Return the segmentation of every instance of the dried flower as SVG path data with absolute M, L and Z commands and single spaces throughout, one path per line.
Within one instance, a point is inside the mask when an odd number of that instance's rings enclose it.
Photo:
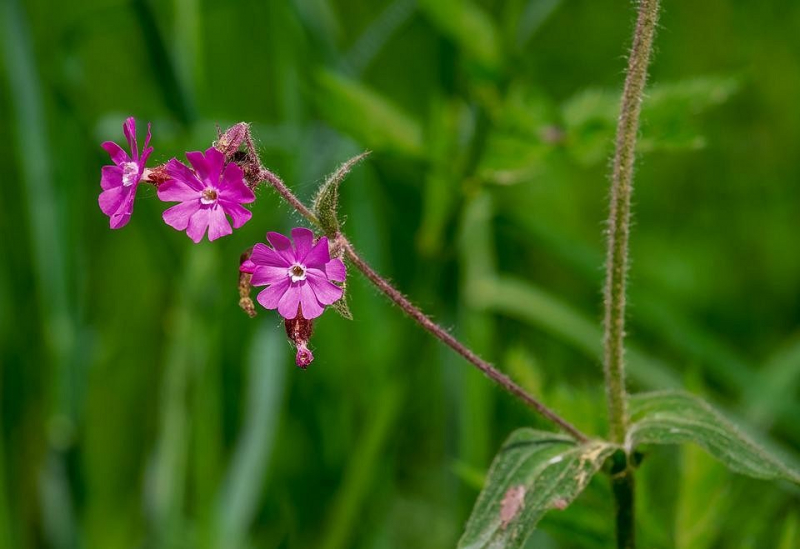
M 187 235 L 196 243 L 200 242 L 208 229 L 208 239 L 212 241 L 232 233 L 232 228 L 226 217 L 230 216 L 234 228 L 239 228 L 251 218 L 252 213 L 241 205 L 255 201 L 255 196 L 244 182 L 241 169 L 234 163 L 225 164 L 225 156 L 213 147 L 206 150 L 205 154 L 200 152 L 187 152 L 186 156 L 194 169 L 193 171 L 179 161 L 173 158 L 169 162 L 166 169 L 170 179 L 159 186 L 158 197 L 164 201 L 177 201 L 181 203 L 166 210 L 163 215 L 164 222 L 180 231 L 186 230 Z
M 312 319 L 321 315 L 325 306 L 333 304 L 343 296 L 343 290 L 330 281 L 344 282 L 346 274 L 345 267 L 340 258 L 330 259 L 327 237 L 321 237 L 314 245 L 314 236 L 311 230 L 304 228 L 294 228 L 291 232 L 294 242 L 284 235 L 274 232 L 267 233 L 267 239 L 273 248 L 261 243 L 256 244 L 249 260 L 255 266 L 250 283 L 254 286 L 269 286 L 257 295 L 258 302 L 267 309 L 276 309 L 286 319 L 295 319 L 299 313 L 306 319 Z M 252 265 L 246 264 L 244 268 L 249 269 Z
M 308 347 L 308 343 L 313 331 L 313 321 L 303 317 L 302 312 L 298 310 L 297 315 L 294 319 L 285 319 L 285 327 L 287 335 L 290 340 L 295 346 L 297 350 L 296 357 L 296 365 L 305 370 L 314 359 L 313 354 Z
M 136 125 L 134 117 L 129 117 L 123 125 L 123 132 L 128 142 L 131 154 L 126 153 L 119 145 L 110 141 L 102 143 L 102 147 L 107 151 L 115 165 L 102 167 L 101 184 L 102 191 L 99 197 L 98 202 L 103 213 L 109 216 L 110 227 L 115 230 L 127 224 L 132 214 L 135 195 L 144 170 L 146 162 L 153 150 L 149 145 L 151 134 L 149 122 L 145 143 L 140 156 L 136 136 Z

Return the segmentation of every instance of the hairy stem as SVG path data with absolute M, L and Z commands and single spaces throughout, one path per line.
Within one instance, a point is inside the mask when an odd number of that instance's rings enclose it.
M 488 362 L 482 359 L 443 328 L 434 322 L 387 281 L 374 271 L 358 254 L 348 240 L 341 235 L 338 240 L 348 258 L 366 277 L 373 284 L 410 317 L 431 334 L 444 343 L 484 373 L 490 379 L 540 414 L 580 441 L 584 442 L 589 439 L 574 426 L 527 392 Z
M 434 322 L 387 281 L 378 274 L 356 251 L 352 245 L 343 235 L 339 234 L 332 243 L 342 249 L 348 258 L 373 284 L 410 317 L 431 334 L 444 343 L 479 369 L 490 379 L 580 442 L 589 440 L 587 436 L 570 423 L 527 392 L 490 363 L 482 359 L 443 328 Z M 249 172 L 254 174 L 252 184 L 262 181 L 269 183 L 278 193 L 285 200 L 301 215 L 314 225 L 320 228 L 320 221 L 314 213 L 300 201 L 277 175 L 265 168 L 261 162 L 248 130 L 244 140 L 250 155 L 250 160 L 254 165 L 249 168 Z
M 606 265 L 604 332 L 604 366 L 611 440 L 621 445 L 624 441 L 628 424 L 625 382 L 624 351 L 626 293 L 626 278 L 628 267 L 628 251 L 633 170 L 641 104 L 647 76 L 647 72 L 658 15 L 659 0 L 640 0 L 638 15 L 623 93 L 617 129 L 615 153 L 612 172 L 608 229 L 608 241 Z
M 611 184 L 606 269 L 604 331 L 604 367 L 611 440 L 623 445 L 628 429 L 627 396 L 625 383 L 624 353 L 626 286 L 630 225 L 630 212 L 634 164 L 641 106 L 658 15 L 659 0 L 639 0 L 638 14 L 623 92 L 617 129 Z M 635 545 L 635 527 L 634 472 L 626 454 L 623 470 L 612 474 L 612 488 L 615 504 L 617 547 L 621 549 L 633 549 Z

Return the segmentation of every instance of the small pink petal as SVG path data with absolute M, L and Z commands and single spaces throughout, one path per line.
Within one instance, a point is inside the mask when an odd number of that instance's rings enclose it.
M 159 199 L 166 202 L 183 202 L 197 200 L 201 197 L 202 192 L 193 188 L 183 181 L 176 179 L 170 179 L 158 186 L 157 194 Z
M 103 166 L 101 170 L 101 188 L 105 190 L 109 190 L 123 185 L 122 176 L 123 174 L 122 169 L 117 166 Z
M 252 286 L 261 286 L 269 284 L 274 284 L 288 278 L 286 267 L 267 266 L 262 265 L 256 267 L 250 282 Z
M 297 261 L 303 263 L 306 256 L 311 250 L 313 246 L 314 236 L 312 231 L 306 228 L 299 227 L 291 229 L 291 233 L 295 248 Z
M 250 260 L 257 265 L 277 266 L 282 267 L 285 269 L 291 266 L 292 262 L 287 261 L 284 257 L 280 255 L 274 250 L 261 243 L 257 243 L 254 247 L 251 255 Z
M 243 273 L 253 274 L 257 267 L 250 259 L 246 259 L 241 263 L 239 271 Z
M 127 162 L 132 160 L 128 154 L 118 145 L 114 142 L 109 141 L 102 143 L 102 147 L 110 156 L 112 161 L 117 165 Z
M 255 196 L 252 190 L 244 182 L 242 170 L 234 163 L 229 163 L 225 168 L 219 187 L 220 189 L 220 197 L 230 201 L 241 203 L 250 203 L 255 201 Z
M 117 212 L 126 199 L 132 187 L 117 186 L 102 192 L 97 199 L 102 212 L 108 216 L 111 216 Z
M 233 227 L 238 229 L 246 223 L 252 216 L 251 211 L 236 203 L 220 199 L 219 203 L 225 211 L 231 218 L 233 222 Z
M 189 201 L 178 204 L 164 211 L 162 215 L 163 220 L 170 226 L 177 230 L 182 231 L 186 230 L 189 224 L 189 220 L 194 213 L 198 211 L 201 207 L 199 200 Z
M 317 300 L 324 305 L 329 305 L 335 302 L 341 298 L 343 294 L 343 290 L 324 278 L 308 273 L 305 275 L 307 276 L 306 280 L 312 288 Z
M 268 287 L 259 293 L 256 300 L 266 309 L 274 309 L 278 308 L 279 303 L 289 287 L 289 279 L 287 277 L 281 282 L 276 283 Z
M 200 242 L 205 234 L 209 224 L 210 209 L 201 208 L 191 215 L 186 232 L 190 239 L 196 243 Z
M 228 220 L 222 207 L 217 205 L 209 209 L 208 224 L 208 235 L 209 241 L 213 241 L 224 236 L 232 234 L 232 229 Z
M 337 282 L 344 282 L 346 278 L 346 269 L 343 261 L 339 258 L 333 258 L 332 260 L 325 264 L 325 272 L 328 279 Z
M 318 300 L 308 278 L 305 284 L 301 284 L 299 287 L 301 309 L 304 318 L 311 319 L 319 317 L 325 309 L 318 301 Z
M 123 131 L 129 144 L 133 161 L 139 161 L 139 154 L 136 133 L 136 125 L 134 117 L 128 117 L 123 125 Z
M 297 261 L 295 253 L 290 239 L 280 233 L 274 232 L 267 232 L 267 239 L 278 254 L 291 264 Z
M 304 282 L 299 282 L 297 283 L 292 283 L 281 298 L 278 304 L 278 311 L 285 319 L 294 319 L 297 315 L 301 294 L 299 287 Z
M 167 163 L 166 170 L 167 175 L 172 179 L 176 179 L 201 192 L 204 190 L 205 186 L 189 168 L 181 162 L 174 158 Z
M 322 236 L 315 246 L 308 252 L 303 261 L 306 266 L 315 268 L 324 269 L 324 265 L 330 261 L 330 257 L 327 237 Z

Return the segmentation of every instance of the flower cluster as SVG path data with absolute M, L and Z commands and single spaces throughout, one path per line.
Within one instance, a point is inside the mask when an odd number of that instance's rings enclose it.
M 109 218 L 111 229 L 118 229 L 127 224 L 132 214 L 136 191 L 141 182 L 155 184 L 159 200 L 178 203 L 164 211 L 163 220 L 174 229 L 185 232 L 193 242 L 198 243 L 207 235 L 209 242 L 231 234 L 233 229 L 242 227 L 253 215 L 242 205 L 255 202 L 253 173 L 259 171 L 253 163 L 254 149 L 249 153 L 238 153 L 244 140 L 252 147 L 247 123 L 237 124 L 220 137 L 218 141 L 204 152 L 186 152 L 190 167 L 174 158 L 162 165 L 148 170 L 146 163 L 154 149 L 150 145 L 151 133 L 149 123 L 143 150 L 139 152 L 136 136 L 136 122 L 129 117 L 122 127 L 130 149 L 130 155 L 114 142 L 102 143 L 114 164 L 102 167 L 100 208 Z M 240 303 L 250 316 L 255 316 L 255 310 L 249 297 L 249 286 L 266 287 L 257 295 L 257 300 L 264 308 L 277 311 L 284 318 L 287 335 L 297 349 L 296 364 L 304 369 L 315 359 L 307 345 L 313 330 L 313 320 L 322 314 L 326 306 L 332 305 L 343 297 L 343 285 L 346 275 L 345 265 L 339 257 L 331 258 L 327 236 L 316 239 L 313 232 L 306 228 L 293 228 L 290 238 L 275 232 L 266 233 L 269 245 L 258 242 L 243 259 L 240 268 Z
M 197 244 L 207 234 L 210 242 L 233 232 L 226 216 L 230 217 L 234 228 L 239 228 L 250 219 L 252 213 L 241 205 L 255 201 L 255 196 L 246 183 L 241 169 L 234 162 L 226 162 L 225 154 L 212 147 L 204 152 L 186 152 L 191 168 L 173 158 L 165 166 L 155 170 L 146 170 L 146 162 L 153 150 L 149 145 L 151 135 L 149 123 L 144 149 L 140 156 L 137 145 L 135 120 L 131 116 L 122 126 L 131 151 L 130 156 L 114 142 L 105 142 L 102 146 L 109 154 L 115 165 L 103 167 L 101 181 L 102 192 L 99 198 L 100 209 L 110 218 L 111 229 L 117 229 L 126 225 L 132 215 L 134 199 L 139 184 L 146 176 L 148 181 L 157 183 L 159 198 L 164 201 L 180 203 L 164 211 L 163 218 L 169 226 L 184 232 Z

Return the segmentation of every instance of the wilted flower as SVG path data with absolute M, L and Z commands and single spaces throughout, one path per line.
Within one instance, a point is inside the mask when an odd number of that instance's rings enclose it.
M 109 154 L 115 165 L 102 167 L 101 183 L 102 191 L 99 197 L 98 202 L 101 209 L 110 219 L 110 227 L 115 230 L 127 224 L 131 217 L 135 195 L 144 170 L 146 162 L 153 150 L 149 145 L 151 135 L 149 122 L 144 146 L 140 157 L 136 136 L 136 125 L 134 117 L 129 117 L 123 125 L 123 132 L 129 144 L 131 155 L 125 152 L 119 145 L 111 141 L 105 142 L 101 145 Z
M 267 239 L 273 248 L 261 243 L 256 244 L 248 261 L 242 266 L 247 270 L 252 269 L 251 286 L 269 286 L 258 294 L 257 299 L 260 304 L 267 309 L 276 309 L 286 319 L 295 319 L 299 313 L 306 319 L 312 319 L 321 315 L 325 306 L 333 304 L 342 297 L 344 290 L 330 281 L 344 282 L 346 274 L 345 267 L 340 258 L 330 259 L 327 237 L 322 236 L 315 245 L 312 230 L 304 228 L 294 228 L 291 232 L 294 243 L 284 235 L 274 232 L 267 233 Z
M 194 169 L 193 171 L 176 159 L 171 159 L 167 165 L 166 171 L 170 178 L 158 187 L 158 197 L 164 201 L 177 201 L 181 203 L 166 210 L 163 215 L 164 222 L 180 231 L 186 230 L 188 236 L 196 243 L 200 242 L 208 229 L 208 237 L 210 241 L 232 233 L 232 228 L 226 217 L 230 216 L 234 228 L 239 228 L 251 218 L 252 213 L 240 204 L 253 202 L 256 198 L 251 189 L 245 184 L 241 169 L 234 163 L 225 164 L 225 156 L 213 147 L 204 152 L 187 152 L 186 156 Z

